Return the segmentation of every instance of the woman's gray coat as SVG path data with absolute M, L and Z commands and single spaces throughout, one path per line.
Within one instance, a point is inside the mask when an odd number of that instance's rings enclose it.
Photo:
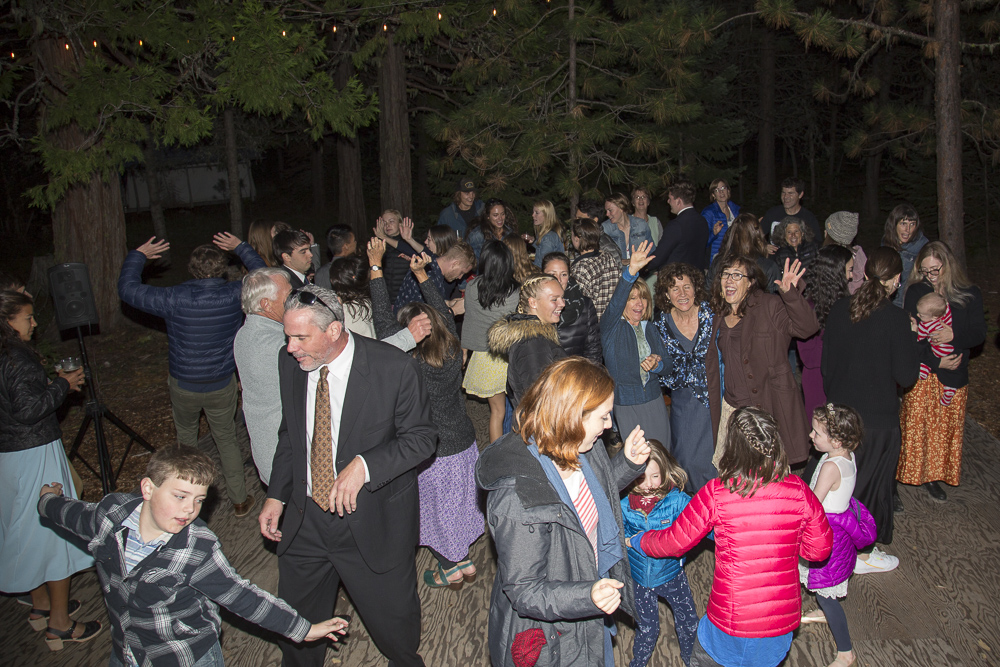
M 591 586 L 600 579 L 593 549 L 573 509 L 562 502 L 541 467 L 519 435 L 511 431 L 483 450 L 476 469 L 477 484 L 488 492 L 487 505 L 488 524 L 498 553 L 498 568 L 491 596 L 489 620 L 489 648 L 493 667 L 513 667 L 511 646 L 517 633 L 536 628 L 543 630 L 546 640 L 537 667 L 604 665 L 604 615 L 591 600 Z M 585 455 L 601 484 L 616 518 L 623 557 L 626 552 L 619 493 L 646 468 L 632 463 L 620 452 L 612 462 L 600 441 Z M 634 617 L 633 586 L 627 558 L 622 558 L 607 575 L 623 583 L 621 610 Z

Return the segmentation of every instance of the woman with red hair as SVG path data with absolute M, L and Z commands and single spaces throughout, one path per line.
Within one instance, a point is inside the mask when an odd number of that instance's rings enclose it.
M 498 552 L 498 566 L 491 597 L 488 643 L 493 666 L 516 667 L 536 665 L 615 665 L 610 640 L 616 629 L 611 616 L 620 605 L 629 615 L 634 615 L 632 582 L 625 550 L 619 493 L 643 472 L 650 449 L 639 426 L 629 434 L 620 453 L 612 461 L 598 438 L 610 426 L 615 384 L 605 368 L 581 357 L 568 357 L 551 363 L 524 395 L 517 408 L 515 429 L 486 448 L 477 465 L 477 484 L 487 492 L 488 524 Z

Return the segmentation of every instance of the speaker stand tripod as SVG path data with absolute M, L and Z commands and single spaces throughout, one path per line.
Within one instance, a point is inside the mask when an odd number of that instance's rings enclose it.
M 103 404 L 100 399 L 95 380 L 89 364 L 82 328 L 76 326 L 82 364 L 89 397 L 85 405 L 86 414 L 80 426 L 69 453 L 69 460 L 76 456 L 91 473 L 101 480 L 103 496 L 117 489 L 117 481 L 133 445 L 137 443 L 151 453 L 155 451 L 154 447 Z M 111 457 L 108 448 L 104 425 L 105 419 L 130 438 L 117 469 L 113 471 Z M 77 452 L 90 426 L 93 426 L 98 460 L 96 469 Z

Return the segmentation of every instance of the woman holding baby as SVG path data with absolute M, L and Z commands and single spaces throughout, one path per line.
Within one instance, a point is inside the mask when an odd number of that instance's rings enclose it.
M 964 423 L 968 393 L 968 366 L 971 348 L 983 344 L 986 334 L 982 294 L 979 288 L 971 283 L 949 246 L 939 240 L 927 244 L 920 250 L 907 281 L 904 307 L 914 320 L 921 346 L 921 379 L 904 395 L 900 413 L 902 448 L 897 471 L 897 480 L 908 485 L 925 485 L 932 498 L 942 501 L 946 500 L 946 493 L 939 481 L 956 487 L 960 480 Z

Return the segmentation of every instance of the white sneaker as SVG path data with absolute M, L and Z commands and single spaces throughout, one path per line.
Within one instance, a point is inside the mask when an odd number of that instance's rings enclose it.
M 875 547 L 866 561 L 857 557 L 854 573 L 859 574 L 879 572 L 888 572 L 895 569 L 899 564 L 899 558 L 888 554 Z

